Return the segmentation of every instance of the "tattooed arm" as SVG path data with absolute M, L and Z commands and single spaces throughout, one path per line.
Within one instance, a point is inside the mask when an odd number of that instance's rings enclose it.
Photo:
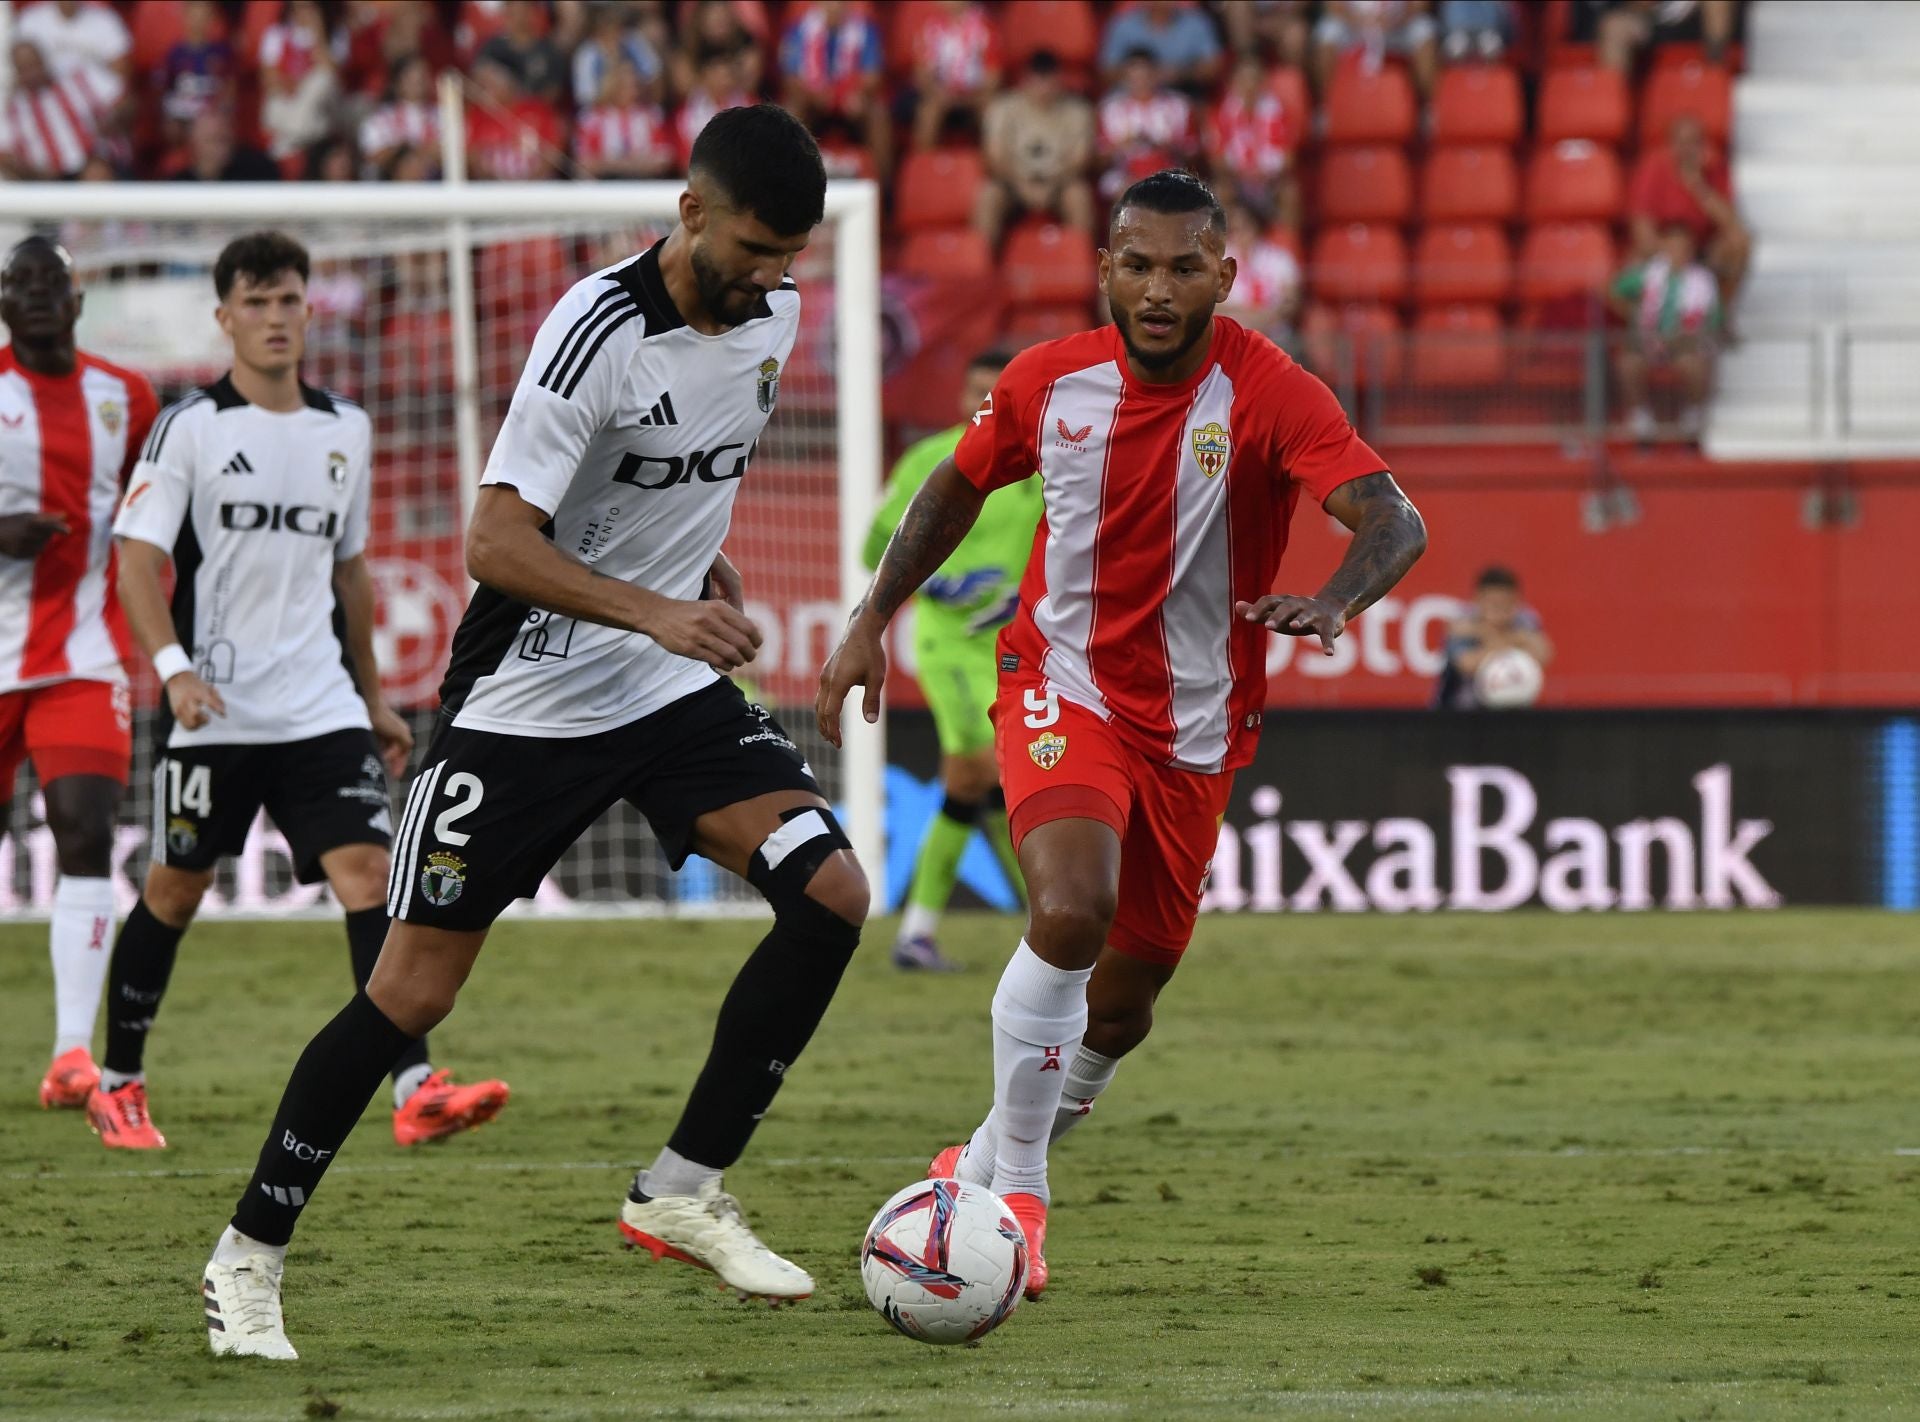
M 856 607 L 841 642 L 822 670 L 816 708 L 819 732 L 831 745 L 841 745 L 841 707 L 854 685 L 864 687 L 862 710 L 867 722 L 877 721 L 886 669 L 883 635 L 888 622 L 911 595 L 944 563 L 972 527 L 986 496 L 959 472 L 951 457 L 937 466 L 910 503 L 883 556 L 869 589 Z
M 1236 602 L 1235 614 L 1286 635 L 1318 637 L 1327 656 L 1349 621 L 1391 590 L 1427 548 L 1424 521 L 1388 472 L 1382 471 L 1342 483 L 1326 499 L 1324 508 L 1354 533 L 1344 559 L 1319 592 L 1313 596 L 1268 595 L 1253 603 Z

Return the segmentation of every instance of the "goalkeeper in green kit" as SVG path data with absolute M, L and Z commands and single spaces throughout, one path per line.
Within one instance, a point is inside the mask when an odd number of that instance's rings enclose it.
M 940 749 L 944 804 L 928 825 L 919 853 L 892 962 L 903 970 L 952 971 L 959 967 L 940 952 L 934 935 L 956 881 L 959 862 L 976 828 L 986 834 L 1015 889 L 1025 893 L 1007 830 L 988 711 L 997 693 L 996 637 L 1017 610 L 1019 587 L 1043 512 L 1041 482 L 1038 475 L 990 494 L 970 531 L 914 599 L 914 641 L 919 682 L 934 718 Z M 909 503 L 936 466 L 955 451 L 964 423 L 912 445 L 897 463 L 863 551 L 868 567 L 875 568 Z M 985 403 L 1009 357 L 986 352 L 969 363 L 961 411 L 969 418 Z

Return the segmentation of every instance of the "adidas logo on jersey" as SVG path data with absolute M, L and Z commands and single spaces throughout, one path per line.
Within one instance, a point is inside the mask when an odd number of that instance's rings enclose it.
M 249 475 L 256 472 L 254 468 L 243 452 L 237 452 L 219 471 L 221 475 Z
M 673 406 L 670 393 L 663 393 L 659 401 L 655 403 L 649 412 L 637 421 L 637 425 L 657 427 L 677 426 L 679 422 Z

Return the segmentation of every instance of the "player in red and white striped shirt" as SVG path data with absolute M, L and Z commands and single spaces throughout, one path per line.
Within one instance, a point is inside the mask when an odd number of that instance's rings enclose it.
M 115 107 L 124 96 L 124 85 L 110 70 L 95 64 L 82 64 L 56 79 L 36 45 L 20 40 L 11 47 L 15 86 L 0 114 L 0 163 L 11 177 L 34 179 L 73 177 L 103 145 L 103 133 L 112 126 Z
M 44 791 L 46 819 L 54 837 L 60 875 L 52 911 L 51 946 L 58 1017 L 53 1062 L 39 1092 L 43 1107 L 82 1107 L 98 1076 L 89 1048 L 113 938 L 114 894 L 110 876 L 115 815 L 129 775 L 131 722 L 123 658 L 130 643 L 113 586 L 112 516 L 123 484 L 156 415 L 155 395 L 145 378 L 75 348 L 74 327 L 81 307 L 68 254 L 51 240 L 34 237 L 15 245 L 0 272 L 0 313 L 12 340 L 0 350 L 0 787 L 0 824 L 22 759 L 30 755 Z
M 1044 1288 L 1048 1141 L 1086 1114 L 1124 1055 L 1147 1036 L 1154 1002 L 1188 943 L 1234 771 L 1252 758 L 1264 707 L 1266 631 L 1317 638 L 1329 655 L 1350 618 L 1390 590 L 1425 548 L 1422 520 L 1324 386 L 1264 337 L 1214 313 L 1234 285 L 1235 262 L 1224 254 L 1224 213 L 1211 191 L 1189 173 L 1163 171 L 1123 194 L 1099 265 L 1114 326 L 1034 346 L 1010 363 L 951 458 L 936 468 L 910 507 L 822 680 L 817 713 L 823 736 L 839 745 L 841 704 L 854 685 L 865 686 L 864 716 L 876 720 L 886 667 L 882 639 L 887 620 L 960 541 L 988 492 L 1039 470 L 1046 504 L 1015 621 L 1001 634 L 996 747 L 1030 905 L 1028 932 L 1003 974 L 993 1003 L 995 1105 L 968 1145 L 940 1152 L 930 1172 L 991 1184 L 1025 1225 L 1031 1249 L 1030 1296 Z M 1313 596 L 1272 595 L 1294 507 L 1304 492 L 1355 532 L 1340 567 Z

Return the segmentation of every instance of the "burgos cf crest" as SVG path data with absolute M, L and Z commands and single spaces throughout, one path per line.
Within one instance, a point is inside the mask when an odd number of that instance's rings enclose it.
M 448 907 L 462 895 L 466 880 L 466 864 L 458 855 L 436 851 L 428 855 L 419 879 L 420 890 L 429 903 L 437 907 Z
M 777 359 L 770 357 L 759 365 L 756 396 L 759 409 L 763 412 L 771 412 L 777 399 L 780 380 L 780 366 Z
M 1214 479 L 1226 468 L 1230 451 L 1230 440 L 1228 431 L 1216 422 L 1210 422 L 1192 432 L 1193 449 L 1197 464 L 1207 479 Z
M 1028 751 L 1033 762 L 1044 771 L 1051 771 L 1063 758 L 1067 745 L 1066 736 L 1047 731 L 1029 744 Z

